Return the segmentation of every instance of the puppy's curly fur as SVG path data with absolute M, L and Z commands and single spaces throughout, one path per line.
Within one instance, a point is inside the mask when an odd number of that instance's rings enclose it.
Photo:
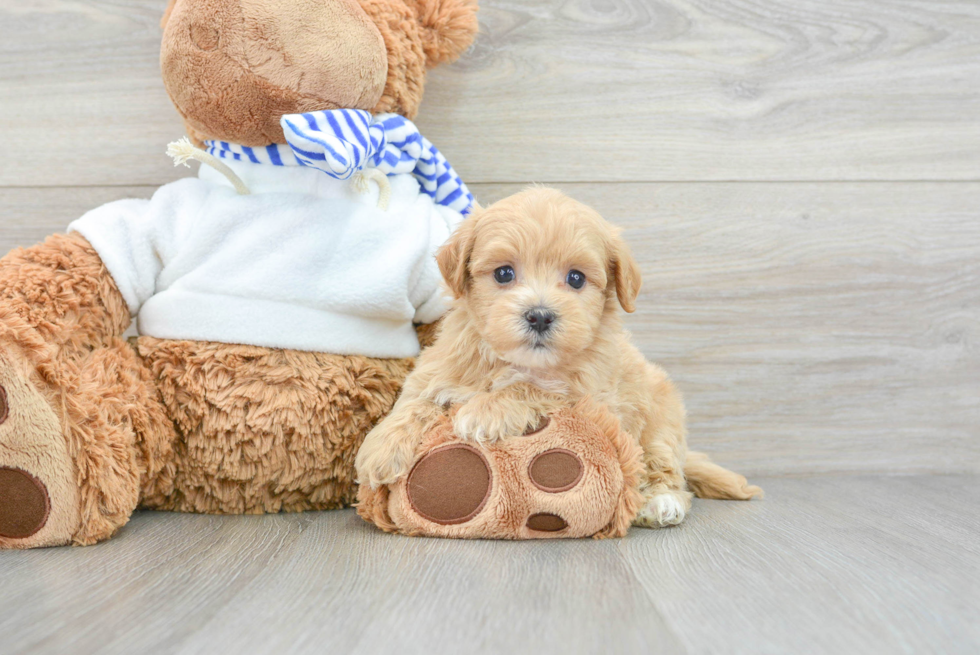
M 369 433 L 355 461 L 360 481 L 373 487 L 394 482 L 409 471 L 417 445 L 410 436 L 422 434 L 449 405 L 460 405 L 454 417 L 455 433 L 461 438 L 487 443 L 522 432 L 559 407 L 587 396 L 607 405 L 620 419 L 623 429 L 638 440 L 644 452 L 645 473 L 640 488 L 646 502 L 635 523 L 653 527 L 680 523 L 690 508 L 692 491 L 702 497 L 748 499 L 762 492 L 741 476 L 713 464 L 702 453 L 688 453 L 683 401 L 663 369 L 646 361 L 623 328 L 620 309 L 633 312 L 642 274 L 619 232 L 592 209 L 550 188 L 531 188 L 473 214 L 438 253 L 439 266 L 455 301 L 433 346 L 424 351 L 390 415 Z

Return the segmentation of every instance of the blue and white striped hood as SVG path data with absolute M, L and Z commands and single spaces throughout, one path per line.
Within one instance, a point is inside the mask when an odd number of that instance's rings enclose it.
M 282 116 L 281 122 L 288 144 L 276 144 L 255 148 L 222 141 L 205 141 L 207 152 L 216 157 L 277 166 L 300 166 L 313 167 L 337 179 L 349 179 L 356 171 L 372 166 L 387 175 L 411 173 L 418 181 L 422 191 L 432 197 L 436 203 L 453 209 L 465 216 L 472 210 L 474 198 L 453 168 L 435 146 L 419 133 L 418 128 L 410 121 L 396 114 L 373 115 L 363 110 L 338 109 Z

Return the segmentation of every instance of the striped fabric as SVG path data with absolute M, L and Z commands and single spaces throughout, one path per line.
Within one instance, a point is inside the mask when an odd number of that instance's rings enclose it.
M 340 109 L 282 116 L 281 122 L 288 145 L 276 144 L 254 148 L 222 141 L 205 141 L 207 151 L 216 157 L 279 166 L 306 166 L 316 168 L 337 179 L 348 179 L 357 171 L 367 167 L 374 167 L 388 175 L 411 173 L 417 178 L 423 191 L 440 204 L 466 215 L 471 211 L 474 198 L 452 167 L 438 149 L 422 136 L 412 122 L 396 114 L 383 114 L 376 116 L 361 110 Z

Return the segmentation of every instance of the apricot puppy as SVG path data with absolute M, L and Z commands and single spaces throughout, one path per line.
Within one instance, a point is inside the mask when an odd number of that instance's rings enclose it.
M 619 418 L 623 429 L 638 440 L 644 452 L 645 475 L 640 488 L 646 502 L 634 523 L 652 527 L 681 523 L 691 505 L 690 487 L 705 497 L 746 499 L 762 493 L 742 477 L 709 462 L 701 453 L 693 453 L 689 463 L 685 432 L 685 411 L 681 398 L 663 369 L 646 361 L 622 326 L 620 309 L 631 313 L 641 284 L 641 272 L 617 230 L 592 209 L 550 188 L 532 188 L 474 213 L 438 252 L 438 264 L 455 301 L 434 344 L 422 353 L 391 413 L 368 434 L 355 460 L 360 481 L 373 487 L 392 483 L 409 472 L 417 444 L 416 440 L 448 405 L 459 405 L 453 421 L 457 437 L 484 443 L 523 433 L 551 412 L 587 396 L 608 406 Z M 692 480 L 685 480 L 686 463 Z

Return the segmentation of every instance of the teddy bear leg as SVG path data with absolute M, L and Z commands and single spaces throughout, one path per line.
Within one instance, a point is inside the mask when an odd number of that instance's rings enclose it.
M 634 438 L 622 431 L 618 420 L 603 406 L 587 402 L 558 410 L 533 428 L 490 445 L 468 443 L 455 435 L 449 414 L 444 414 L 428 426 L 417 425 L 401 428 L 417 430 L 417 457 L 407 476 L 390 485 L 373 488 L 368 483 L 360 486 L 358 512 L 366 520 L 387 531 L 416 535 L 464 538 L 521 539 L 612 537 L 624 536 L 643 501 L 639 491 L 642 452 Z
M 80 521 L 80 497 L 75 469 L 62 427 L 61 417 L 52 404 L 52 399 L 36 380 L 32 365 L 15 351 L 6 350 L 0 353 L 0 548 L 23 548 L 67 544 L 78 529 Z
M 224 514 L 263 513 L 332 509 L 352 504 L 356 493 L 354 458 L 365 434 L 391 410 L 413 361 L 409 359 L 390 360 L 206 342 L 179 341 L 139 337 L 137 349 L 151 372 L 180 436 L 174 451 L 175 476 L 146 491 L 143 506 L 164 510 Z
M 118 338 L 75 362 L 54 364 L 46 376 L 59 382 L 55 385 L 46 384 L 23 356 L 8 348 L 0 354 L 0 396 L 3 400 L 0 427 L 0 548 L 27 548 L 68 544 L 86 545 L 107 539 L 126 523 L 138 504 L 143 487 L 166 480 L 175 434 L 147 370 L 129 345 Z
M 39 245 L 13 251 L 0 260 L 0 548 L 22 548 L 67 544 L 88 544 L 108 537 L 125 522 L 137 504 L 143 471 L 162 466 L 158 441 L 168 442 L 167 423 L 148 374 L 131 348 L 119 337 L 130 322 L 129 309 L 94 249 L 79 235 L 54 235 Z

